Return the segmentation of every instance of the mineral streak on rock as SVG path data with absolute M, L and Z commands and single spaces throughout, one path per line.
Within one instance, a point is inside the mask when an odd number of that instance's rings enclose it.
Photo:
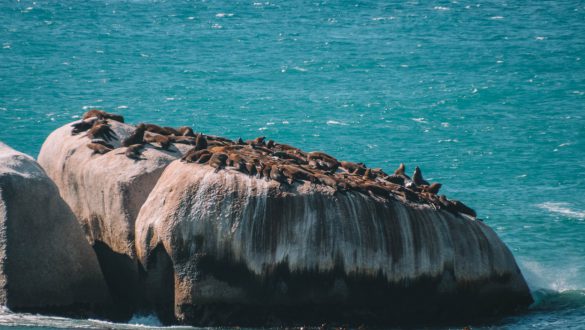
M 83 232 L 70 209 L 60 196 L 57 188 L 34 159 L 14 150 L 0 142 L 0 303 L 14 310 L 56 312 L 66 310 L 70 312 L 103 307 L 110 302 L 110 297 L 95 254 L 85 238 Z
M 436 209 L 429 203 L 411 203 L 392 198 L 376 198 L 365 192 L 352 190 L 340 192 L 330 186 L 303 181 L 285 184 L 248 175 L 230 168 L 219 171 L 207 165 L 175 161 L 167 167 L 141 210 L 136 223 L 137 254 L 146 269 L 161 270 L 149 263 L 164 251 L 173 263 L 175 312 L 178 319 L 191 324 L 262 324 L 275 319 L 285 325 L 303 320 L 317 325 L 325 316 L 340 321 L 386 324 L 411 318 L 428 319 L 471 317 L 529 304 L 531 299 L 527 286 L 510 252 L 490 228 L 466 215 Z M 164 297 L 164 290 L 153 284 L 151 290 Z M 285 306 L 295 309 L 292 315 Z

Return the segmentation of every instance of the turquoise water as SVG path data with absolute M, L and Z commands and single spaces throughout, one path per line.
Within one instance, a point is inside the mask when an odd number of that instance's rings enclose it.
M 111 1 L 0 1 L 0 140 L 19 150 L 36 156 L 45 137 L 54 129 L 77 118 L 85 109 L 96 107 L 124 115 L 129 122 L 147 122 L 193 126 L 196 130 L 231 137 L 252 138 L 261 135 L 310 150 L 322 150 L 345 160 L 363 161 L 369 166 L 392 170 L 403 161 L 409 172 L 418 164 L 427 178 L 443 183 L 443 192 L 472 206 L 512 249 L 539 302 L 527 313 L 482 325 L 486 327 L 523 328 L 585 328 L 585 4 L 580 1 L 541 1 L 533 3 L 518 1 L 417 1 L 391 3 L 384 1 L 241 1 L 219 2 L 193 1 Z

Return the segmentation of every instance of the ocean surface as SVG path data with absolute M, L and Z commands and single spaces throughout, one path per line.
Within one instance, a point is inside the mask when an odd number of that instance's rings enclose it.
M 171 126 L 189 125 L 201 132 L 246 139 L 262 135 L 309 150 L 322 150 L 344 160 L 358 161 L 392 171 L 403 161 L 409 173 L 418 164 L 427 179 L 440 182 L 447 196 L 462 200 L 475 209 L 513 251 L 537 301 L 527 312 L 482 324 L 471 324 L 474 328 L 549 329 L 585 328 L 585 3 L 581 1 L 278 1 L 97 1 L 4 1 L 0 2 L 0 140 L 21 151 L 36 156 L 46 136 L 55 129 L 78 118 L 86 109 L 97 108 L 124 115 L 129 123 L 149 122 Z M 0 328 L 15 326 L 39 328 L 101 328 L 134 329 L 160 325 L 155 317 L 135 317 L 130 325 L 19 314 L 4 310 L 0 312 Z

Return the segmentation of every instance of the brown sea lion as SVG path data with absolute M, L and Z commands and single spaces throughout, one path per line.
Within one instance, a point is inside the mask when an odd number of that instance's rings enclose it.
M 346 170 L 346 172 L 362 176 L 364 175 L 366 171 L 366 167 L 361 163 L 357 163 L 346 161 L 341 161 L 340 164 L 341 167 Z
M 362 178 L 365 180 L 370 180 L 375 178 L 375 176 L 372 172 L 370 168 L 367 168 Z
M 271 154 L 271 156 L 276 157 L 282 159 L 290 160 L 298 164 L 307 164 L 307 161 L 304 159 L 291 153 L 290 153 L 283 151 L 276 151 Z
M 115 147 L 111 144 L 102 139 L 92 139 L 91 142 L 92 143 L 100 144 L 106 147 L 111 149 L 115 149 Z
M 170 136 L 155 134 L 149 135 L 151 134 L 144 136 L 144 141 L 148 143 L 158 143 L 162 149 L 166 150 L 170 147 L 171 143 L 171 141 Z
M 99 121 L 96 121 L 92 128 L 87 131 L 86 136 L 91 139 L 100 138 L 107 139 L 105 140 L 113 139 L 116 137 L 115 132 L 112 130 L 110 125 L 103 123 L 99 123 Z
M 255 139 L 250 141 L 245 141 L 248 143 L 246 144 L 257 145 L 261 146 L 265 145 L 265 141 L 266 137 L 265 136 L 261 136 L 256 138 Z
M 457 200 L 452 200 L 450 201 L 453 206 L 453 210 L 457 212 L 465 214 L 475 218 L 477 217 L 476 211 L 466 205 L 462 202 Z
M 72 135 L 76 135 L 82 132 L 84 132 L 88 130 L 93 127 L 95 123 L 100 119 L 96 117 L 92 117 L 90 118 L 84 119 L 71 125 L 72 129 L 71 133 Z
M 244 166 L 249 175 L 257 175 L 258 172 L 256 167 L 255 164 L 254 164 L 250 162 L 244 162 Z
M 126 147 L 129 147 L 130 145 L 137 144 L 142 144 L 144 141 L 144 134 L 146 130 L 146 125 L 142 123 L 137 126 L 136 127 L 134 131 L 126 138 L 122 141 L 122 145 Z
M 281 165 L 280 168 L 283 174 L 289 179 L 289 183 L 292 183 L 294 181 L 306 181 L 315 182 L 316 180 L 313 174 L 297 166 L 289 165 Z
M 143 144 L 133 144 L 129 146 L 128 146 L 125 152 L 125 156 L 132 159 L 137 160 L 141 160 L 144 159 L 139 156 L 141 156 L 141 152 L 144 146 Z
M 272 165 L 270 171 L 270 179 L 274 180 L 278 182 L 282 183 L 286 182 L 286 178 L 282 173 L 281 169 L 275 164 L 276 165 Z
M 310 152 L 307 156 L 307 160 L 310 166 L 332 172 L 336 171 L 340 164 L 335 158 L 325 153 L 321 152 Z
M 93 153 L 104 154 L 109 152 L 113 150 L 113 148 L 110 148 L 102 144 L 92 142 L 86 145 L 89 149 L 93 150 Z
M 87 119 L 92 117 L 96 117 L 100 119 L 109 119 L 124 123 L 124 117 L 120 115 L 105 112 L 105 111 L 94 109 L 87 111 L 82 117 L 82 119 Z
M 202 134 L 198 134 L 196 138 L 196 142 L 195 147 L 196 150 L 202 150 L 207 148 L 208 146 L 207 140 L 205 136 Z
M 420 189 L 425 192 L 427 192 L 433 194 L 437 194 L 442 186 L 440 183 L 434 183 L 429 186 L 424 185 L 420 186 Z
M 197 161 L 198 164 L 202 164 L 206 163 L 211 159 L 212 153 L 203 153 L 199 158 Z
M 196 137 L 196 136 L 192 128 L 187 126 L 181 126 L 183 127 L 179 127 L 177 130 L 181 136 L 192 137 Z
M 197 162 L 201 157 L 201 156 L 206 154 L 210 155 L 212 153 L 206 149 L 198 150 L 195 148 L 193 148 L 188 151 L 181 157 L 181 161 L 183 162 L 192 163 Z
M 423 185 L 431 185 L 427 181 L 423 179 L 422 173 L 419 167 L 417 166 L 416 165 L 412 178 L 413 183 L 418 186 Z
M 411 179 L 407 174 L 406 176 L 405 170 L 405 166 L 402 162 L 396 170 L 395 169 L 394 175 L 403 177 L 404 178 L 410 181 Z
M 173 134 L 173 132 L 177 132 L 178 133 L 176 130 L 172 129 L 173 130 L 169 130 L 166 128 L 164 128 L 155 124 L 151 124 L 145 123 L 147 124 L 144 124 L 146 131 L 153 133 L 154 133 L 167 136 Z
M 338 188 L 339 190 L 340 186 L 338 182 L 335 178 L 335 177 L 320 173 L 314 173 L 313 175 L 316 179 L 315 183 L 319 183 L 324 185 L 329 186 L 337 190 Z
M 172 142 L 182 144 L 194 145 L 196 144 L 196 140 L 194 137 L 188 136 L 169 136 L 169 138 Z
M 166 126 L 161 127 L 166 131 L 170 133 L 170 135 L 178 136 L 182 136 L 182 134 L 179 130 L 172 127 Z
M 213 153 L 210 158 L 209 161 L 209 165 L 212 167 L 216 168 L 216 172 L 217 172 L 221 169 L 225 168 L 227 159 L 228 159 L 228 155 L 224 153 Z

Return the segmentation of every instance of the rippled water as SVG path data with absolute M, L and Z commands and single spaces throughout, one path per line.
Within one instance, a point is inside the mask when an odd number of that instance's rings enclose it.
M 361 161 L 391 170 L 404 161 L 409 171 L 419 164 L 427 178 L 443 183 L 445 193 L 476 208 L 480 217 L 493 227 L 514 252 L 539 302 L 527 313 L 482 326 L 520 328 L 580 328 L 585 322 L 585 55 L 585 4 L 580 1 L 542 1 L 531 3 L 519 1 L 415 1 L 391 3 L 386 1 L 115 1 L 0 1 L 0 139 L 19 150 L 36 156 L 48 132 L 74 119 L 91 106 L 123 114 L 128 121 L 186 125 L 211 134 L 250 138 L 261 135 L 310 150 L 323 150 L 342 159 Z M 32 318 L 36 317 L 11 313 L 0 315 L 0 323 L 11 317 Z

